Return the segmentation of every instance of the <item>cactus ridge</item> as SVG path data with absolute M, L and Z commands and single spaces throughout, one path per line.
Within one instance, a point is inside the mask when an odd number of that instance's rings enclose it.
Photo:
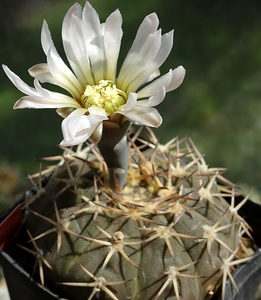
M 45 161 L 58 161 L 58 163 L 30 177 L 35 190 L 35 195 L 28 194 L 24 207 L 26 213 L 25 222 L 30 244 L 19 247 L 35 256 L 35 261 L 38 265 L 40 282 L 58 293 L 60 297 L 72 300 L 85 299 L 131 299 L 162 300 L 210 299 L 221 285 L 221 297 L 224 298 L 226 280 L 230 279 L 234 283 L 231 274 L 236 266 L 250 259 L 253 251 L 250 245 L 251 228 L 237 212 L 247 200 L 247 197 L 235 207 L 235 197 L 238 193 L 236 186 L 224 178 L 225 168 L 209 168 L 203 156 L 189 137 L 180 140 L 176 137 L 164 145 L 160 144 L 151 130 L 147 128 L 148 141 L 139 137 L 140 131 L 128 136 L 129 164 L 127 182 L 123 189 L 111 189 L 106 165 L 96 146 L 92 144 L 86 146 L 80 145 L 75 150 L 65 147 L 62 155 L 44 158 Z M 48 183 L 43 187 L 41 181 L 43 176 L 49 177 Z M 33 178 L 39 177 L 39 184 L 34 183 Z

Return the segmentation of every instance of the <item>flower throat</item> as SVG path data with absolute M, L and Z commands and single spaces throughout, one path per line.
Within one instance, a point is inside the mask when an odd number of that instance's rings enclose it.
M 98 85 L 87 85 L 83 95 L 82 94 L 81 99 L 85 108 L 89 108 L 93 105 L 104 109 L 107 115 L 110 115 L 116 112 L 117 108 L 127 103 L 127 97 L 125 93 L 119 89 L 117 89 L 116 85 L 112 81 L 106 80 L 100 80 Z

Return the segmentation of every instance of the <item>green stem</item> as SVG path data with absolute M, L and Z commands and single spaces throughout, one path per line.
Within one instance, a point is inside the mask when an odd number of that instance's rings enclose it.
M 114 190 L 118 190 L 123 188 L 126 182 L 128 167 L 128 153 L 127 140 L 126 133 L 129 127 L 130 123 L 129 121 L 125 121 L 120 128 L 119 126 L 116 127 L 108 127 L 104 126 L 102 137 L 98 145 L 98 147 L 107 165 L 109 171 L 111 188 Z

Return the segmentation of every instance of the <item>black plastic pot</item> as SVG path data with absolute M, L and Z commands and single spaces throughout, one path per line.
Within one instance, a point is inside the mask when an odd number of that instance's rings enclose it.
M 19 300 L 23 299 L 30 300 L 48 300 L 61 299 L 46 288 L 42 286 L 37 282 L 23 269 L 18 265 L 12 257 L 2 250 L 0 250 L 1 263 L 4 271 L 5 278 L 7 282 L 9 292 L 11 300 Z
M 59 297 L 43 286 L 32 277 L 21 265 L 18 261 L 21 261 L 21 249 L 15 244 L 21 241 L 21 243 L 28 241 L 28 238 L 22 241 L 24 235 L 23 233 L 24 229 L 23 224 L 23 214 L 22 205 L 25 200 L 24 196 L 19 201 L 0 217 L 0 262 L 3 268 L 4 273 L 8 288 L 11 300 L 19 300 L 23 299 L 30 300 L 49 300 L 60 299 Z M 35 191 L 32 189 L 26 193 L 34 195 Z M 14 241 L 18 234 L 20 236 L 18 240 Z

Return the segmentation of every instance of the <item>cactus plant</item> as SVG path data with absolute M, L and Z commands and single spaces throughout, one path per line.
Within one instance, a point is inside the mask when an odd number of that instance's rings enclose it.
M 167 57 L 172 46 L 172 32 L 161 36 L 156 14 L 148 15 L 142 23 L 131 48 L 116 79 L 116 66 L 122 33 L 120 12 L 116 11 L 108 17 L 105 23 L 101 24 L 95 11 L 87 1 L 83 11 L 77 3 L 69 11 L 65 17 L 62 30 L 64 46 L 72 71 L 63 62 L 55 48 L 46 22 L 44 22 L 42 32 L 42 45 L 47 57 L 47 64 L 39 64 L 28 70 L 35 79 L 33 89 L 27 85 L 5 65 L 4 70 L 14 84 L 27 95 L 17 101 L 14 108 L 57 108 L 57 112 L 63 117 L 62 127 L 64 139 L 61 144 L 64 150 L 62 155 L 44 159 L 48 161 L 59 159 L 58 163 L 38 173 L 39 183 L 35 182 L 34 176 L 29 177 L 34 187 L 32 191 L 27 193 L 22 206 L 24 220 L 22 228 L 14 240 L 21 254 L 16 260 L 33 278 L 54 292 L 62 299 L 78 300 L 85 299 L 181 300 L 196 299 L 210 299 L 220 287 L 224 299 L 226 279 L 230 279 L 236 288 L 231 274 L 235 266 L 250 259 L 254 247 L 249 243 L 250 227 L 237 212 L 247 199 L 235 206 L 236 187 L 223 177 L 224 169 L 210 168 L 190 138 L 179 139 L 175 138 L 164 145 L 160 144 L 151 130 L 147 127 L 147 139 L 140 138 L 140 130 L 127 132 L 131 122 L 141 125 L 156 127 L 161 124 L 161 116 L 154 107 L 164 99 L 166 93 L 178 87 L 183 81 L 186 70 L 181 66 L 156 79 L 159 67 Z M 58 85 L 67 90 L 70 96 L 48 91 L 41 86 L 40 82 L 47 82 Z M 142 85 L 153 80 L 146 87 Z M 88 138 L 90 143 L 84 144 Z M 76 149 L 69 147 L 77 145 Z
M 137 135 L 129 137 L 128 148 L 129 169 L 125 187 L 121 190 L 112 190 L 109 183 L 107 167 L 96 146 L 92 144 L 86 147 L 78 147 L 75 152 L 70 149 L 65 149 L 59 163 L 42 172 L 49 180 L 43 189 L 39 184 L 35 189 L 35 194 L 27 198 L 25 204 L 25 225 L 28 232 L 28 244 L 21 247 L 32 256 L 32 263 L 27 267 L 29 272 L 61 297 L 69 299 L 208 299 L 222 284 L 222 292 L 224 296 L 226 279 L 231 277 L 232 268 L 250 258 L 243 233 L 250 235 L 248 224 L 238 214 L 239 206 L 235 207 L 233 200 L 236 194 L 235 187 L 222 176 L 224 169 L 208 168 L 204 159 L 190 138 L 180 140 L 176 138 L 161 146 L 151 131 L 147 129 L 150 137 L 148 141 L 142 139 Z M 230 205 L 223 197 L 230 198 Z M 50 157 L 45 160 L 59 159 Z

